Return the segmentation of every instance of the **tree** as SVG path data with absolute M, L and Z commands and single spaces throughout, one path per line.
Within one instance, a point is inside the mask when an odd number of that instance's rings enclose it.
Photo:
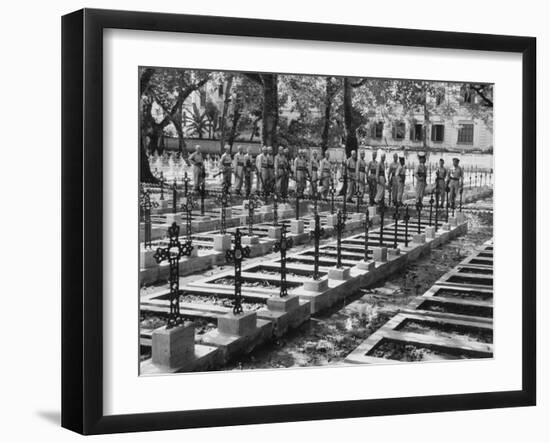
M 193 102 L 192 111 L 190 117 L 190 121 L 189 125 L 191 130 L 191 133 L 201 139 L 203 138 L 204 133 L 208 131 L 210 126 L 210 122 L 206 110 L 201 112 L 197 105 Z
M 207 71 L 191 70 L 172 68 L 156 68 L 150 80 L 150 86 L 148 90 L 155 102 L 161 107 L 164 117 L 175 129 L 178 136 L 178 149 L 180 153 L 184 154 L 186 145 L 183 131 L 182 116 L 183 103 L 193 92 L 198 90 L 204 86 L 210 79 L 211 73 Z
M 154 68 L 145 68 L 140 71 L 139 95 L 140 93 L 140 138 L 139 142 L 140 158 L 140 182 L 158 183 L 158 179 L 152 174 L 147 153 L 146 140 L 151 138 L 159 129 L 157 124 L 151 116 L 151 111 L 152 103 L 147 94 L 151 78 L 154 73 Z
M 262 141 L 265 146 L 277 146 L 277 137 L 279 104 L 278 97 L 278 75 L 274 74 L 246 73 L 245 76 L 262 87 L 263 98 L 262 109 Z

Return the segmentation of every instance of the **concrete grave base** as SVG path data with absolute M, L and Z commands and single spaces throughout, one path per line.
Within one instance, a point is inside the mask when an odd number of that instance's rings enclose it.
M 260 211 L 265 214 L 272 214 L 273 212 L 273 207 L 270 205 L 265 205 L 260 208 Z
M 314 292 L 322 292 L 328 289 L 328 281 L 326 278 L 322 278 L 317 280 L 312 280 L 314 279 L 304 281 L 303 286 L 304 290 Z
M 362 260 L 356 265 L 358 269 L 370 271 L 373 270 L 375 267 L 375 262 L 373 261 L 368 261 Z
M 179 368 L 188 360 L 194 356 L 194 339 L 195 337 L 193 324 L 189 323 L 168 329 L 164 326 L 153 331 L 152 336 L 152 363 L 158 366 L 172 368 Z
M 387 261 L 387 248 L 385 247 L 374 247 L 372 248 L 373 254 L 373 260 L 376 262 L 382 262 L 382 263 Z
M 371 217 L 371 218 L 377 215 L 377 206 L 369 206 L 368 209 L 369 213 L 369 217 Z
M 267 236 L 271 239 L 279 240 L 281 236 L 281 227 L 279 226 L 269 226 Z
M 446 231 L 450 231 L 451 229 L 451 227 L 449 223 L 443 223 L 441 226 L 441 230 Z
M 388 257 L 395 257 L 400 256 L 401 252 L 399 248 L 389 248 L 388 251 Z
M 223 334 L 236 335 L 241 336 L 251 334 L 256 328 L 257 315 L 255 311 L 250 311 L 239 314 L 230 313 L 218 318 L 218 331 Z
M 426 235 L 422 233 L 420 234 L 414 234 L 412 238 L 412 242 L 418 244 L 424 244 L 426 241 Z
M 329 269 L 328 277 L 329 279 L 338 280 L 348 280 L 350 277 L 350 269 L 349 267 L 345 267 L 339 268 L 334 267 L 334 268 Z
M 227 207 L 226 209 L 225 207 L 225 215 L 226 219 L 230 219 L 232 216 L 232 209 L 231 207 Z
M 150 268 L 156 266 L 157 264 L 156 260 L 154 258 L 155 250 L 153 249 L 141 249 L 140 252 L 140 267 L 143 268 Z
M 273 334 L 277 337 L 283 336 L 289 329 L 293 329 L 298 327 L 310 319 L 311 313 L 310 301 L 300 300 L 297 296 L 298 302 L 293 310 L 286 311 L 288 312 L 268 309 L 264 309 L 257 311 L 258 319 L 265 320 L 271 322 L 273 326 Z
M 327 221 L 326 222 L 327 226 L 333 227 L 336 226 L 337 222 L 337 214 L 328 214 L 326 218 Z
M 362 213 L 355 213 L 351 214 L 351 220 L 353 221 L 362 222 L 365 220 L 366 214 Z
M 429 226 L 425 228 L 425 238 L 427 239 L 431 239 L 435 238 L 435 227 L 431 226 Z
M 215 234 L 214 236 L 213 234 L 214 246 L 214 250 L 222 252 L 227 250 L 231 248 L 231 235 L 229 234 Z
M 457 225 L 457 221 L 456 217 L 450 216 L 449 215 L 448 222 L 451 228 L 452 227 L 456 227 Z
M 268 309 L 274 311 L 287 312 L 291 311 L 295 309 L 299 306 L 299 296 L 294 295 L 290 295 L 284 298 L 277 296 L 272 297 L 267 300 L 267 305 Z
M 248 235 L 246 236 L 241 237 L 241 241 L 243 245 L 254 245 L 259 243 L 259 237 L 255 235 L 249 236 Z
M 456 214 L 457 224 L 459 224 L 459 225 L 465 222 L 466 220 L 465 214 L 461 212 L 460 212 Z
M 182 224 L 182 221 L 183 219 L 181 214 L 175 214 L 171 213 L 173 214 L 166 214 L 166 223 L 170 225 L 172 225 L 174 222 L 178 224 L 178 225 Z
M 290 232 L 295 235 L 300 234 L 304 232 L 304 221 L 300 219 L 301 220 L 295 220 L 295 219 L 290 221 Z

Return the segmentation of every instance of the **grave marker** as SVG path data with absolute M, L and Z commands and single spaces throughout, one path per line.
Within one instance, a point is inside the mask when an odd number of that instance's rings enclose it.
M 291 238 L 287 239 L 286 235 L 287 233 L 286 229 L 286 225 L 283 224 L 281 227 L 281 231 L 280 240 L 275 243 L 273 248 L 274 252 L 280 252 L 281 274 L 280 285 L 280 297 L 283 298 L 288 295 L 286 284 L 286 251 L 291 248 L 293 244 L 293 240 Z
M 233 249 L 227 250 L 226 253 L 226 262 L 234 262 L 234 291 L 233 314 L 237 315 L 243 313 L 242 304 L 242 297 L 241 288 L 242 284 L 241 271 L 242 260 L 249 257 L 250 253 L 250 248 L 247 246 L 242 247 L 241 239 L 242 235 L 239 228 L 237 228 L 234 235 L 235 239 Z

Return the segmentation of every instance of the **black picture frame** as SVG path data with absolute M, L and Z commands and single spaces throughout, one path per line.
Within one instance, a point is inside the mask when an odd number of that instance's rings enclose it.
M 536 38 L 525 37 L 385 28 L 157 13 L 83 9 L 62 17 L 62 352 L 62 426 L 83 434 L 94 434 L 342 418 L 536 405 L 536 76 Z M 522 189 L 523 200 L 522 213 L 522 389 L 512 391 L 298 404 L 106 416 L 103 411 L 102 341 L 103 191 L 102 109 L 103 79 L 103 30 L 108 28 L 309 40 L 456 49 L 511 52 L 522 54 L 523 87 L 522 108 L 522 154 L 523 168 Z

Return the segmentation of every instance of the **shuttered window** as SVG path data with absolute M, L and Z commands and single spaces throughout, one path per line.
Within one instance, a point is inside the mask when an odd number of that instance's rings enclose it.
M 397 121 L 399 122 L 394 122 L 392 129 L 392 138 L 398 140 L 403 140 L 405 137 L 405 122 L 401 122 Z
M 461 124 L 458 130 L 458 134 L 457 143 L 466 144 L 473 144 L 474 126 L 473 124 Z
M 445 128 L 443 124 L 434 124 L 432 125 L 431 134 L 431 140 L 435 142 L 443 142 L 444 140 L 444 130 Z

